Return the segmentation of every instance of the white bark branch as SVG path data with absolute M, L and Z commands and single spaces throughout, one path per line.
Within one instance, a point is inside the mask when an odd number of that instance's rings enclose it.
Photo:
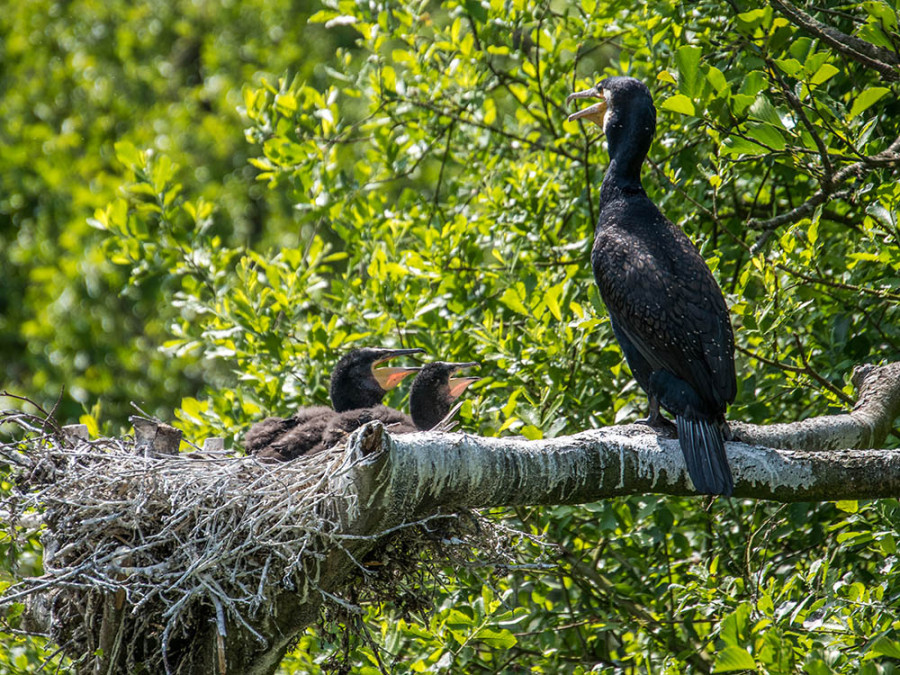
M 476 508 L 533 504 L 572 504 L 647 492 L 675 495 L 694 494 L 677 440 L 660 437 L 642 425 L 597 429 L 562 438 L 535 441 L 430 432 L 393 437 L 377 422 L 352 433 L 345 448 L 281 465 L 262 464 L 253 458 L 192 459 L 190 455 L 136 457 L 128 445 L 110 438 L 106 445 L 122 446 L 122 452 L 95 449 L 88 443 L 70 450 L 80 459 L 67 463 L 64 447 L 37 463 L 26 457 L 37 492 L 48 496 L 47 541 L 66 540 L 66 546 L 46 552 L 45 561 L 58 563 L 51 591 L 34 578 L 0 599 L 0 604 L 48 593 L 94 593 L 110 611 L 88 626 L 87 644 L 109 645 L 111 660 L 122 656 L 114 647 L 137 619 L 163 624 L 148 604 L 137 614 L 117 602 L 117 593 L 130 583 L 165 585 L 170 578 L 184 579 L 192 570 L 201 575 L 205 588 L 228 589 L 243 597 L 257 588 L 267 610 L 258 614 L 240 609 L 222 589 L 210 596 L 222 609 L 205 616 L 199 607 L 183 634 L 192 638 L 169 656 L 190 672 L 220 672 L 224 657 L 226 673 L 270 675 L 301 631 L 318 619 L 321 601 L 337 597 L 352 583 L 368 553 L 399 529 L 432 516 Z M 861 394 L 852 412 L 769 427 L 732 423 L 737 440 L 725 444 L 735 479 L 735 497 L 795 501 L 896 497 L 900 492 L 900 452 L 865 449 L 883 443 L 900 411 L 900 364 L 858 369 L 853 378 Z M 144 538 L 158 538 L 169 532 L 167 523 L 176 522 L 201 536 L 207 561 L 202 570 L 168 569 L 162 579 L 136 573 L 125 576 L 109 565 L 119 557 L 121 512 L 131 514 L 128 527 L 144 532 Z M 65 480 L 88 480 L 88 487 L 109 483 L 113 487 L 97 495 L 110 501 L 117 519 L 89 530 L 97 540 L 86 541 L 71 532 L 85 522 L 56 491 L 64 473 Z M 132 509 L 136 498 L 148 500 L 152 484 L 166 489 L 153 497 L 165 501 L 166 508 Z M 159 566 L 149 550 L 134 551 L 142 556 L 134 569 L 151 570 Z M 65 566 L 61 556 L 68 549 L 86 569 Z M 237 592 L 229 581 L 237 565 L 244 580 Z M 279 571 L 270 570 L 268 561 L 277 546 Z M 243 546 L 254 554 L 234 559 L 235 546 Z M 85 586 L 87 579 L 106 579 L 107 586 Z M 155 663 L 153 648 L 145 646 L 147 663 Z M 132 457 L 133 468 L 122 467 L 122 456 Z M 288 575 L 288 563 L 305 560 Z M 87 488 L 79 492 L 81 501 L 90 500 Z M 75 478 L 71 472 L 84 469 L 85 475 Z M 210 488 L 219 496 L 210 502 Z

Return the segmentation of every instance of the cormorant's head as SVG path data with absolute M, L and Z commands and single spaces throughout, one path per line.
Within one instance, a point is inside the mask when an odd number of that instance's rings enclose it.
M 454 377 L 460 370 L 478 365 L 474 362 L 460 363 L 452 363 L 437 361 L 425 365 L 414 381 L 410 392 L 410 411 L 414 424 L 421 430 L 431 430 L 448 415 L 455 399 L 460 396 L 469 385 L 481 378 L 477 377 Z
M 567 120 L 587 119 L 599 125 L 608 137 L 610 156 L 615 156 L 618 147 L 623 144 L 631 144 L 643 150 L 642 160 L 648 150 L 656 129 L 656 112 L 649 89 L 643 82 L 631 77 L 611 77 L 600 81 L 590 89 L 570 94 L 566 99 L 567 103 L 576 99 L 589 98 L 600 99 L 597 103 L 570 115 Z
M 362 348 L 353 350 L 339 360 L 332 372 L 330 394 L 333 408 L 336 412 L 372 407 L 380 404 L 387 391 L 395 387 L 408 375 L 420 371 L 422 367 L 391 367 L 377 368 L 381 364 L 401 356 L 418 353 L 424 353 L 423 349 L 402 349 Z

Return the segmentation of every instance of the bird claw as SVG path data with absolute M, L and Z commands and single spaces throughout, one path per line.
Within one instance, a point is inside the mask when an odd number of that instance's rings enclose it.
M 635 423 L 647 426 L 656 431 L 671 436 L 676 436 L 676 425 L 662 416 L 663 415 L 657 413 L 656 415 L 650 415 L 647 419 L 639 420 Z

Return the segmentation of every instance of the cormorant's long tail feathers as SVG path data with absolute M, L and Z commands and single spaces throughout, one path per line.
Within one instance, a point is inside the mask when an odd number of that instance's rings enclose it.
M 677 428 L 679 441 L 691 479 L 697 491 L 704 494 L 731 496 L 733 489 L 733 479 L 725 452 L 722 434 L 716 422 L 709 420 L 689 419 L 676 415 Z

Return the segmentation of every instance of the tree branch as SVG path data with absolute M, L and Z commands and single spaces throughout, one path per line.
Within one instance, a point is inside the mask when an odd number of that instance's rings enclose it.
M 898 68 L 900 64 L 900 58 L 896 53 L 879 47 L 859 38 L 846 34 L 823 23 L 796 7 L 786 0 L 773 0 L 773 4 L 792 22 L 825 42 L 837 51 L 869 68 L 876 70 L 887 80 L 892 82 L 900 80 L 900 72 Z
M 782 225 L 798 221 L 812 213 L 817 206 L 836 198 L 843 198 L 850 194 L 850 190 L 839 190 L 838 186 L 853 176 L 862 175 L 864 171 L 900 163 L 900 137 L 897 137 L 888 148 L 881 152 L 848 165 L 835 172 L 825 184 L 805 202 L 786 212 L 763 221 L 752 219 L 747 222 L 748 227 L 764 231 L 750 249 L 751 254 L 756 255 L 769 239 L 776 228 Z
M 636 425 L 591 430 L 572 436 L 537 441 L 430 432 L 391 436 L 377 421 L 354 431 L 343 448 L 273 466 L 250 458 L 210 459 L 198 452 L 171 456 L 135 454 L 133 443 L 109 439 L 95 441 L 39 438 L 24 460 L 22 504 L 4 504 L 13 515 L 27 507 L 40 509 L 45 523 L 44 577 L 23 580 L 0 595 L 0 606 L 29 597 L 52 610 L 36 629 L 50 632 L 76 658 L 103 646 L 94 658 L 110 672 L 126 672 L 125 654 L 148 666 L 165 662 L 167 671 L 270 675 L 301 632 L 317 620 L 323 601 L 353 612 L 357 609 L 341 595 L 371 574 L 365 557 L 392 537 L 415 531 L 416 526 L 481 507 L 584 503 L 624 495 L 655 493 L 681 496 L 694 494 L 678 442 Z M 767 427 L 733 423 L 736 441 L 725 444 L 738 498 L 769 499 L 783 502 L 894 497 L 900 492 L 900 452 L 865 449 L 883 442 L 900 410 L 900 363 L 857 368 L 853 380 L 861 395 L 850 413 Z M 0 446 L 0 454 L 22 454 L 21 443 Z M 795 449 L 762 447 L 765 442 Z

